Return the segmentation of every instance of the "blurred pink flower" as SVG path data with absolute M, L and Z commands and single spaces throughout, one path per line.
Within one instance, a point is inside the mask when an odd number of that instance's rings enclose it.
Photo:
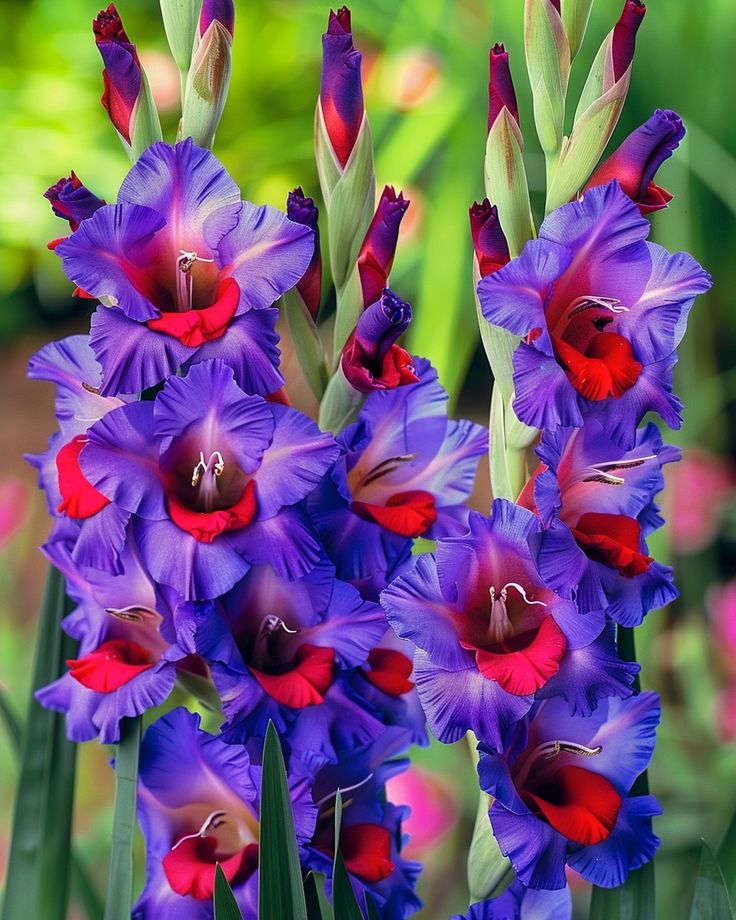
M 154 101 L 158 109 L 162 112 L 172 111 L 180 104 L 180 79 L 179 72 L 173 60 L 167 55 L 158 51 L 149 49 L 139 51 L 139 56 L 142 64 L 146 71 Z
M 408 859 L 422 859 L 435 850 L 440 842 L 450 833 L 457 821 L 459 813 L 459 805 L 456 797 L 450 787 L 429 771 L 412 765 L 406 772 L 390 778 L 386 784 L 388 800 L 396 804 L 408 804 L 411 808 L 411 815 L 403 824 L 403 830 L 410 835 L 411 839 L 402 852 Z
M 26 483 L 15 477 L 3 477 L 0 481 L 0 549 L 4 548 L 10 541 L 24 521 L 29 507 L 30 499 L 30 491 Z
M 736 578 L 727 583 L 711 587 L 706 595 L 706 605 L 713 624 L 713 637 L 717 649 L 726 653 L 725 657 L 736 677 Z
M 720 691 L 716 699 L 716 732 L 721 742 L 732 743 L 736 742 L 736 682 L 732 682 Z
M 722 504 L 733 497 L 736 489 L 736 475 L 730 463 L 723 458 L 697 449 L 684 450 L 682 460 L 669 471 L 671 513 L 668 517 L 672 545 L 677 554 L 686 555 L 697 553 L 707 547 L 717 537 L 720 521 L 719 514 Z

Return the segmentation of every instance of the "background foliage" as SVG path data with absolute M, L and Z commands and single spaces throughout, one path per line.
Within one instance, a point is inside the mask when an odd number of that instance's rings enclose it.
M 663 694 L 665 710 L 650 780 L 666 811 L 656 827 L 664 842 L 657 860 L 659 914 L 668 920 L 684 916 L 703 837 L 716 848 L 736 801 L 736 589 L 719 591 L 731 576 L 736 546 L 736 478 L 729 461 L 736 448 L 736 321 L 731 298 L 736 285 L 736 124 L 730 102 L 736 35 L 736 6 L 729 0 L 694 5 L 690 0 L 653 0 L 639 36 L 632 88 L 614 143 L 645 119 L 656 106 L 676 108 L 688 126 L 688 138 L 657 179 L 676 196 L 672 208 L 654 216 L 655 237 L 667 247 L 689 249 L 714 275 L 716 286 L 698 305 L 681 353 L 678 390 L 686 400 L 685 427 L 674 439 L 686 448 L 686 461 L 671 478 L 667 503 L 672 524 L 659 539 L 657 558 L 676 562 L 682 599 L 663 612 L 653 612 L 640 632 L 643 684 Z M 70 287 L 45 243 L 62 231 L 41 196 L 48 185 L 73 168 L 96 193 L 112 201 L 128 161 L 99 103 L 101 66 L 88 25 L 98 9 L 85 0 L 0 0 L 0 385 L 4 394 L 0 432 L 0 617 L 0 678 L 16 711 L 24 708 L 44 565 L 35 547 L 44 539 L 49 522 L 21 452 L 41 450 L 51 427 L 51 390 L 22 380 L 26 359 L 46 340 L 85 329 L 87 303 L 70 298 Z M 356 0 L 352 5 L 356 43 L 363 51 L 366 100 L 376 143 L 378 181 L 401 186 L 411 200 L 391 285 L 416 308 L 411 348 L 430 358 L 462 411 L 483 419 L 490 380 L 478 343 L 473 301 L 467 206 L 482 193 L 488 46 L 502 40 L 510 52 L 526 138 L 532 193 L 542 187 L 544 160 L 536 153 L 523 54 L 521 0 Z M 312 150 L 312 121 L 319 81 L 320 40 L 329 8 L 313 0 L 243 0 L 237 3 L 233 85 L 215 149 L 248 198 L 283 207 L 287 191 L 298 184 L 315 196 L 318 188 Z M 419 752 L 417 760 L 438 782 L 437 800 L 443 833 L 433 852 L 419 854 L 428 863 L 423 888 L 426 920 L 441 920 L 465 905 L 464 858 L 474 818 L 476 785 L 466 748 L 461 745 Z M 77 852 L 103 891 L 111 823 L 112 777 L 103 752 L 88 744 L 81 749 L 76 814 Z M 153 0 L 120 0 L 127 31 L 139 45 L 171 139 L 175 131 L 178 82 Z M 573 73 L 572 99 L 602 38 L 619 14 L 619 0 L 596 0 L 586 43 Z M 12 736 L 0 736 L 0 864 L 4 856 L 16 758 Z

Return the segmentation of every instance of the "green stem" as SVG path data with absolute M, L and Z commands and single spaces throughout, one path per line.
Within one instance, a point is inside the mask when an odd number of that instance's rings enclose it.
M 129 920 L 131 914 L 133 881 L 133 843 L 136 825 L 136 816 L 138 769 L 142 726 L 140 717 L 122 720 L 120 728 L 120 740 L 117 746 L 115 765 L 116 788 L 115 793 L 111 857 L 104 920 Z

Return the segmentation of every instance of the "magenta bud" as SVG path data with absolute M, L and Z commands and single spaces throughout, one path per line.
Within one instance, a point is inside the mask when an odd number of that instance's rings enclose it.
M 409 353 L 396 344 L 397 339 L 405 332 L 411 321 L 412 312 L 409 304 L 401 300 L 386 288 L 381 294 L 380 299 L 367 308 L 362 314 L 355 329 L 344 348 L 342 356 L 342 370 L 349 383 L 359 392 L 368 393 L 375 390 L 392 388 L 409 383 L 417 382 L 413 359 Z
M 613 31 L 612 47 L 614 78 L 617 82 L 621 78 L 631 64 L 634 55 L 636 34 L 646 12 L 646 6 L 639 0 L 626 0 L 621 16 Z
M 490 50 L 489 57 L 490 72 L 489 82 L 488 132 L 503 108 L 507 108 L 515 120 L 519 122 L 517 102 L 509 65 L 509 56 L 503 44 L 497 44 Z
M 134 107 L 140 93 L 142 80 L 141 69 L 135 45 L 130 42 L 114 4 L 110 3 L 107 9 L 101 11 L 93 22 L 93 29 L 97 46 L 104 63 L 103 79 L 104 83 L 102 102 L 113 124 L 121 136 L 130 144 L 131 140 L 131 119 Z
M 643 215 L 666 207 L 673 196 L 653 181 L 659 167 L 670 157 L 685 135 L 685 129 L 679 114 L 669 110 L 656 110 L 648 120 L 628 136 L 611 156 L 598 168 L 589 181 L 586 188 L 602 185 L 616 179 L 627 195 L 638 205 Z
M 288 194 L 287 207 L 287 215 L 290 220 L 309 227 L 314 231 L 314 251 L 309 265 L 302 278 L 296 286 L 313 320 L 316 320 L 320 305 L 322 271 L 318 222 L 319 212 L 312 198 L 304 196 L 302 188 L 298 187 Z
M 392 186 L 385 186 L 383 190 L 374 215 L 363 242 L 358 258 L 358 266 L 364 305 L 372 304 L 379 299 L 386 285 L 393 262 L 397 245 L 400 224 L 411 201 L 404 198 L 402 192 L 396 193 Z
M 199 34 L 201 39 L 213 21 L 219 21 L 232 37 L 234 33 L 235 12 L 233 0 L 204 0 L 200 14 L 199 27 Z
M 497 208 L 485 198 L 482 202 L 473 204 L 469 211 L 471 232 L 473 244 L 481 278 L 485 277 L 503 267 L 510 259 L 508 245 L 498 219 Z
M 98 209 L 104 205 L 105 201 L 99 198 L 86 188 L 72 170 L 70 177 L 62 177 L 44 193 L 44 197 L 50 202 L 53 212 L 56 216 L 69 221 L 71 230 L 75 231 L 81 222 L 92 216 Z
M 330 141 L 341 166 L 346 165 L 358 136 L 364 115 L 364 108 L 361 75 L 362 54 L 353 47 L 350 11 L 347 7 L 342 7 L 336 12 L 330 11 L 327 32 L 322 36 L 323 55 L 320 94 L 320 104 L 325 125 Z

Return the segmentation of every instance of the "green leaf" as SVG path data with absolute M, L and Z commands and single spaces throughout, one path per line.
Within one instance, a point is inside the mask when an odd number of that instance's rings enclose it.
M 481 790 L 479 798 L 473 835 L 468 855 L 467 870 L 471 904 L 501 894 L 515 877 L 509 860 L 502 855 L 497 841 L 493 833 L 488 815 L 489 796 Z
M 275 920 L 288 917 L 292 920 L 308 920 L 306 904 L 285 767 L 279 738 L 273 723 L 269 722 L 263 752 L 259 854 L 259 916 L 265 920 Z
M 185 73 L 189 67 L 195 40 L 201 4 L 194 0 L 160 0 L 161 11 L 166 35 L 173 56 L 179 70 Z
M 213 900 L 215 920 L 242 920 L 242 915 L 228 881 L 223 871 L 219 862 L 216 864 L 214 893 Z
M 102 901 L 95 887 L 91 881 L 81 858 L 72 844 L 71 861 L 71 872 L 72 892 L 75 899 L 83 908 L 89 920 L 98 920 L 102 917 L 104 908 Z M 0 685 L 0 714 L 15 754 L 20 756 L 22 748 L 23 728 L 20 720 L 4 688 Z
M 589 920 L 655 920 L 655 910 L 654 867 L 653 863 L 648 863 L 641 868 L 630 873 L 624 885 L 613 889 L 593 888 L 589 917 Z
M 729 893 L 731 900 L 736 902 L 736 811 L 731 819 L 717 852 L 717 860 L 729 884 Z
M 142 725 L 141 717 L 122 719 L 120 727 L 120 740 L 117 746 L 115 762 L 115 774 L 116 784 L 113 819 L 112 846 L 104 920 L 128 920 L 131 914 L 133 879 L 133 843 L 136 825 L 138 770 Z
M 221 22 L 213 19 L 194 52 L 187 78 L 180 130 L 181 138 L 192 137 L 195 143 L 202 147 L 211 148 L 226 104 L 232 72 L 232 36 Z
M 335 801 L 335 848 L 333 864 L 333 907 L 336 920 L 364 920 L 362 913 L 355 897 L 339 846 L 342 808 L 342 801 L 340 792 L 338 790 Z
M 355 419 L 359 408 L 363 400 L 363 395 L 352 387 L 347 380 L 341 367 L 338 368 L 327 385 L 319 410 L 319 425 L 322 430 L 338 433 Z
M 564 0 L 561 6 L 562 19 L 569 42 L 571 60 L 575 58 L 582 44 L 590 15 L 593 0 Z
M 42 920 L 64 920 L 67 912 L 71 832 L 77 746 L 66 740 L 64 715 L 41 708 L 33 695 L 35 691 L 60 677 L 66 659 L 75 656 L 77 643 L 60 630 L 60 623 L 68 609 L 63 576 L 53 566 L 49 569 L 39 623 L 32 682 L 32 691 L 21 752 L 21 763 L 15 805 L 2 916 L 4 920 L 26 917 Z
M 560 150 L 564 129 L 565 103 L 570 67 L 570 48 L 560 15 L 550 0 L 525 0 L 524 34 L 526 57 L 530 83 L 532 88 L 535 124 L 542 148 L 548 156 L 556 154 Z
M 689 920 L 733 920 L 733 911 L 723 871 L 709 845 L 702 839 L 701 856 Z
M 309 920 L 332 920 L 332 910 L 326 898 L 324 891 L 324 884 L 325 878 L 323 874 L 310 871 L 305 878 L 304 883 L 305 896 L 307 908 L 307 912 Z

